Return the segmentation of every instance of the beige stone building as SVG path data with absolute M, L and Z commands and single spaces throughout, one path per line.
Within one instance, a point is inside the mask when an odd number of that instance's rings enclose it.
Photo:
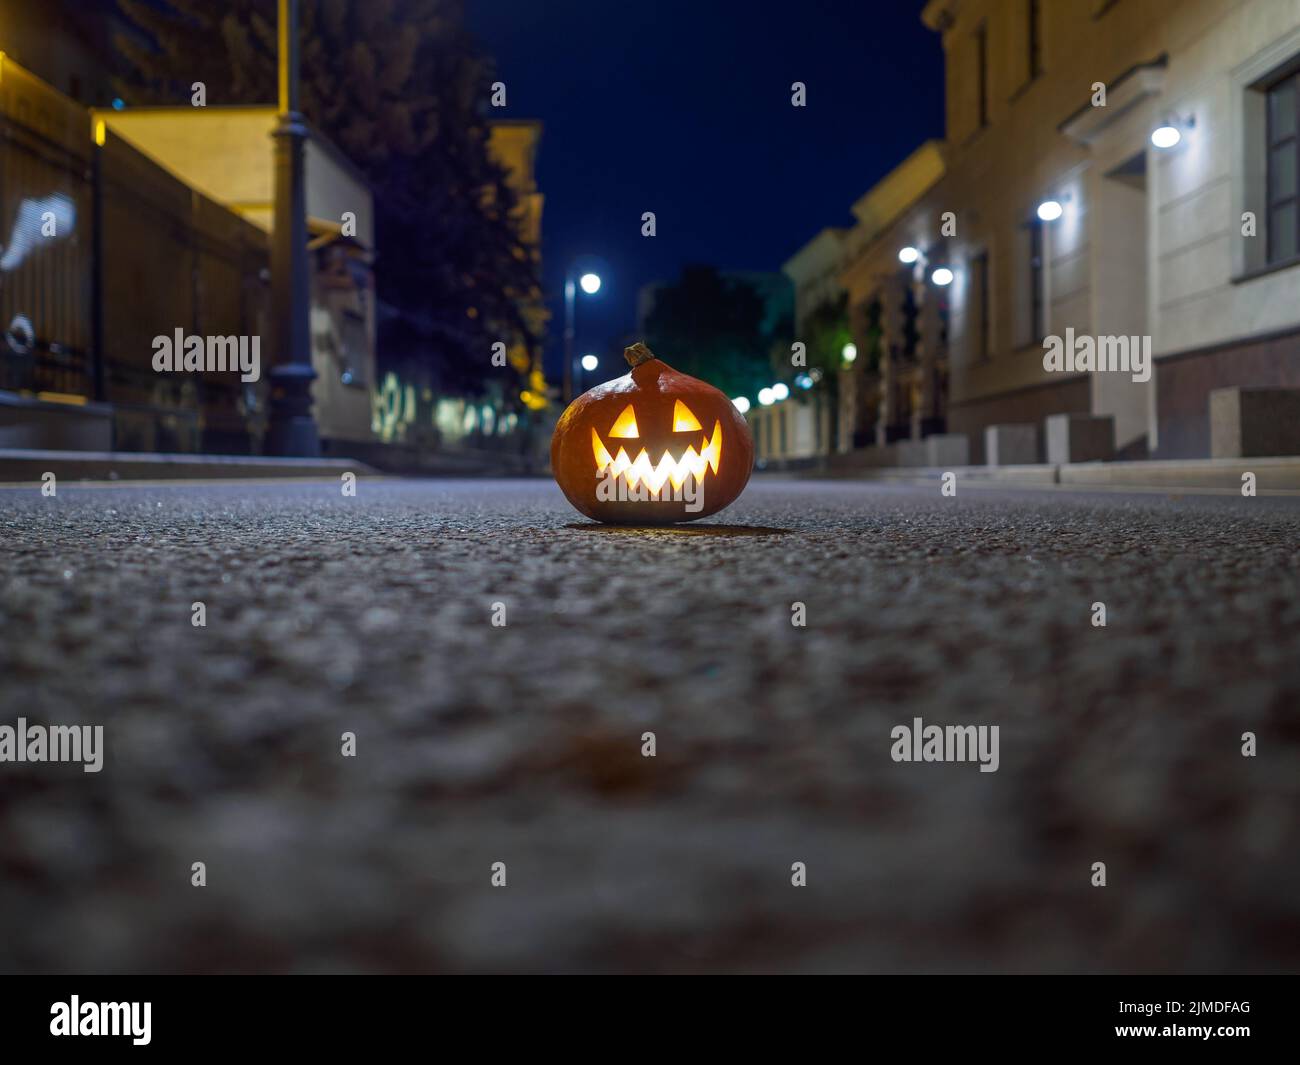
M 889 462 L 986 461 L 991 443 L 1003 462 L 1047 457 L 1046 419 L 1062 432 L 1054 458 L 1203 458 L 1211 455 L 1210 393 L 1218 389 L 1300 385 L 1300 0 L 929 0 L 921 17 L 941 40 L 946 62 L 947 135 L 926 166 L 914 156 L 869 193 L 881 210 L 861 212 L 845 240 L 841 273 L 860 352 L 879 344 L 874 380 L 861 356 L 850 370 L 876 404 L 859 401 L 851 413 L 860 428 L 870 421 L 877 443 L 895 445 Z M 1108 351 L 1112 360 L 1150 344 L 1153 364 L 1148 380 L 1132 372 L 1045 368 L 1044 355 L 1055 338 Z M 899 261 L 903 249 L 916 249 L 914 262 Z
M 760 458 L 765 461 L 802 460 L 825 455 L 836 447 L 830 436 L 836 431 L 825 388 L 812 388 L 801 392 L 797 386 L 792 396 L 766 407 L 755 407 L 749 416 Z M 782 270 L 790 280 L 794 295 L 794 335 L 806 342 L 809 335 L 808 323 L 811 317 L 823 308 L 836 305 L 844 296 L 838 276 L 848 229 L 841 227 L 826 227 L 783 264 Z
M 820 306 L 837 300 L 843 293 L 839 275 L 848 231 L 847 227 L 826 227 L 785 262 L 782 269 L 791 280 L 794 289 L 796 333 L 801 333 L 810 314 Z
M 832 352 L 839 366 L 835 390 L 820 382 L 807 393 L 750 416 L 762 442 L 761 421 L 785 418 L 798 426 L 819 420 L 813 431 L 766 433 L 767 438 L 797 442 L 800 448 L 780 457 L 803 458 L 813 454 L 844 453 L 873 444 L 908 438 L 924 402 L 937 410 L 943 400 L 945 351 L 938 331 L 924 350 L 915 334 L 916 320 L 905 313 L 922 304 L 924 289 L 899 262 L 896 250 L 924 228 L 930 207 L 924 198 L 944 174 L 945 149 L 941 141 L 927 141 L 848 208 L 856 224 L 846 228 L 826 227 L 782 265 L 796 289 L 795 336 L 806 344 L 825 343 L 827 338 L 813 330 L 811 318 L 844 301 L 848 353 Z M 937 296 L 924 319 L 934 328 L 942 325 Z M 833 419 L 827 407 L 833 394 L 837 408 Z M 930 432 L 936 427 L 928 421 L 916 429 Z M 929 393 L 921 386 L 926 379 L 932 382 Z M 797 408 L 785 415 L 787 403 Z M 929 362 L 920 357 L 928 350 Z
M 969 435 L 976 459 L 982 457 L 983 430 L 995 423 L 1038 423 L 1054 412 L 1112 416 L 1116 452 L 1135 457 L 1203 457 L 1209 455 L 1208 393 L 1230 385 L 1300 385 L 1300 263 L 1297 259 L 1297 69 L 1300 65 L 1300 3 L 1295 0 L 1066 0 L 930 0 L 922 17 L 941 35 L 946 58 L 949 167 L 931 212 L 954 211 L 958 234 L 940 247 L 954 269 L 948 330 L 952 374 L 946 427 Z M 1156 366 L 1146 383 L 1120 372 L 1058 373 L 1044 370 L 1044 339 L 1067 331 L 1094 337 L 1150 337 Z M 1176 129 L 1179 143 L 1157 148 L 1152 134 L 1162 127 Z M 1050 200 L 1062 205 L 1059 219 L 1042 221 L 1037 207 Z
M 838 281 L 848 294 L 849 319 L 858 355 L 841 371 L 841 450 L 849 450 L 850 432 L 879 446 L 941 430 L 940 420 L 947 384 L 946 351 L 942 333 L 946 293 L 925 283 L 926 273 L 921 259 L 910 265 L 899 262 L 899 248 L 932 246 L 937 225 L 928 196 L 944 176 L 946 151 L 942 142 L 926 141 L 852 206 L 857 223 L 848 235 Z

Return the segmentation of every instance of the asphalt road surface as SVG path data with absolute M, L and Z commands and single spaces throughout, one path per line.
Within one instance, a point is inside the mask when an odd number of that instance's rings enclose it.
M 756 480 L 737 504 L 701 525 L 656 531 L 601 528 L 576 515 L 549 481 L 362 482 L 354 499 L 332 484 L 228 485 L 0 490 L 0 723 L 103 725 L 103 770 L 65 764 L 0 763 L 0 971 L 1294 971 L 1300 963 L 1300 499 L 1038 493 L 804 481 Z M 894 762 L 891 729 L 914 722 L 999 726 L 999 764 Z M 1256 756 L 1242 756 L 1244 731 L 1256 734 Z

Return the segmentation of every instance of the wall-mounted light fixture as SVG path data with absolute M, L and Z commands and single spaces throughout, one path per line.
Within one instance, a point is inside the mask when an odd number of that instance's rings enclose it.
M 1152 131 L 1150 138 L 1152 145 L 1159 149 L 1170 149 L 1178 145 L 1183 137 L 1184 130 L 1191 130 L 1195 125 L 1195 115 L 1189 115 L 1183 118 L 1171 113 L 1165 115 L 1158 127 Z

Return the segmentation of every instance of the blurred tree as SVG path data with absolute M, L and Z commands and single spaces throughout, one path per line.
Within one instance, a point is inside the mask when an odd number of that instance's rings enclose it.
M 732 397 L 743 395 L 754 396 L 760 388 L 772 384 L 769 357 L 771 338 L 764 333 L 762 325 L 766 311 L 763 299 L 755 287 L 749 283 L 723 277 L 715 267 L 688 266 L 677 281 L 657 289 L 654 305 L 645 323 L 646 344 L 674 368 L 708 382 Z
M 844 364 L 843 355 L 844 346 L 853 340 L 847 309 L 847 293 L 841 293 L 838 297 L 821 303 L 807 314 L 804 324 L 802 338 L 807 347 L 807 357 L 809 372 L 814 368 L 821 368 L 823 381 L 835 379 Z M 860 352 L 859 357 L 871 358 L 869 352 Z
M 539 291 L 539 256 L 521 237 L 516 198 L 501 167 L 489 154 L 484 102 L 490 97 L 491 65 L 464 25 L 463 0 L 302 0 L 301 93 L 304 114 L 364 172 L 375 195 L 378 296 L 410 318 L 410 332 L 437 363 L 440 383 L 460 391 L 479 393 L 490 376 L 483 371 L 492 343 L 507 333 L 521 335 L 535 352 L 542 338 L 531 335 L 515 300 Z M 194 81 L 206 84 L 208 104 L 269 104 L 277 100 L 276 0 L 228 0 L 217 10 L 210 0 L 117 0 L 122 9 L 148 39 L 148 44 L 122 35 L 116 42 L 130 69 L 119 90 L 127 103 L 188 104 Z
M 839 422 L 840 372 L 846 365 L 843 354 L 845 346 L 853 340 L 847 305 L 847 293 L 842 293 L 837 297 L 823 302 L 810 311 L 804 322 L 802 339 L 806 345 L 808 372 L 816 380 L 815 389 L 825 397 L 830 417 L 827 452 L 835 451 Z M 867 314 L 866 350 L 859 351 L 853 368 L 859 373 L 873 374 L 879 371 L 879 307 L 877 303 Z

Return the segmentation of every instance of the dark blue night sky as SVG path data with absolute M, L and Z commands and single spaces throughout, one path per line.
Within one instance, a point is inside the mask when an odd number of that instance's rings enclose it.
M 509 106 L 493 116 L 543 120 L 537 179 L 545 198 L 543 221 L 544 282 L 553 315 L 546 370 L 557 377 L 563 312 L 560 295 L 566 262 L 587 254 L 603 259 L 605 286 L 597 297 L 579 297 L 577 348 L 608 356 L 616 339 L 635 326 L 636 290 L 645 282 L 674 278 L 685 263 L 701 262 L 729 269 L 774 270 L 822 227 L 850 223 L 849 205 L 926 138 L 943 135 L 942 49 L 939 37 L 921 25 L 921 0 L 625 0 L 469 0 L 469 23 L 497 61 L 497 78 L 507 84 Z M 808 85 L 808 107 L 792 108 L 789 88 L 796 79 Z M 658 236 L 640 236 L 641 214 L 656 211 Z

